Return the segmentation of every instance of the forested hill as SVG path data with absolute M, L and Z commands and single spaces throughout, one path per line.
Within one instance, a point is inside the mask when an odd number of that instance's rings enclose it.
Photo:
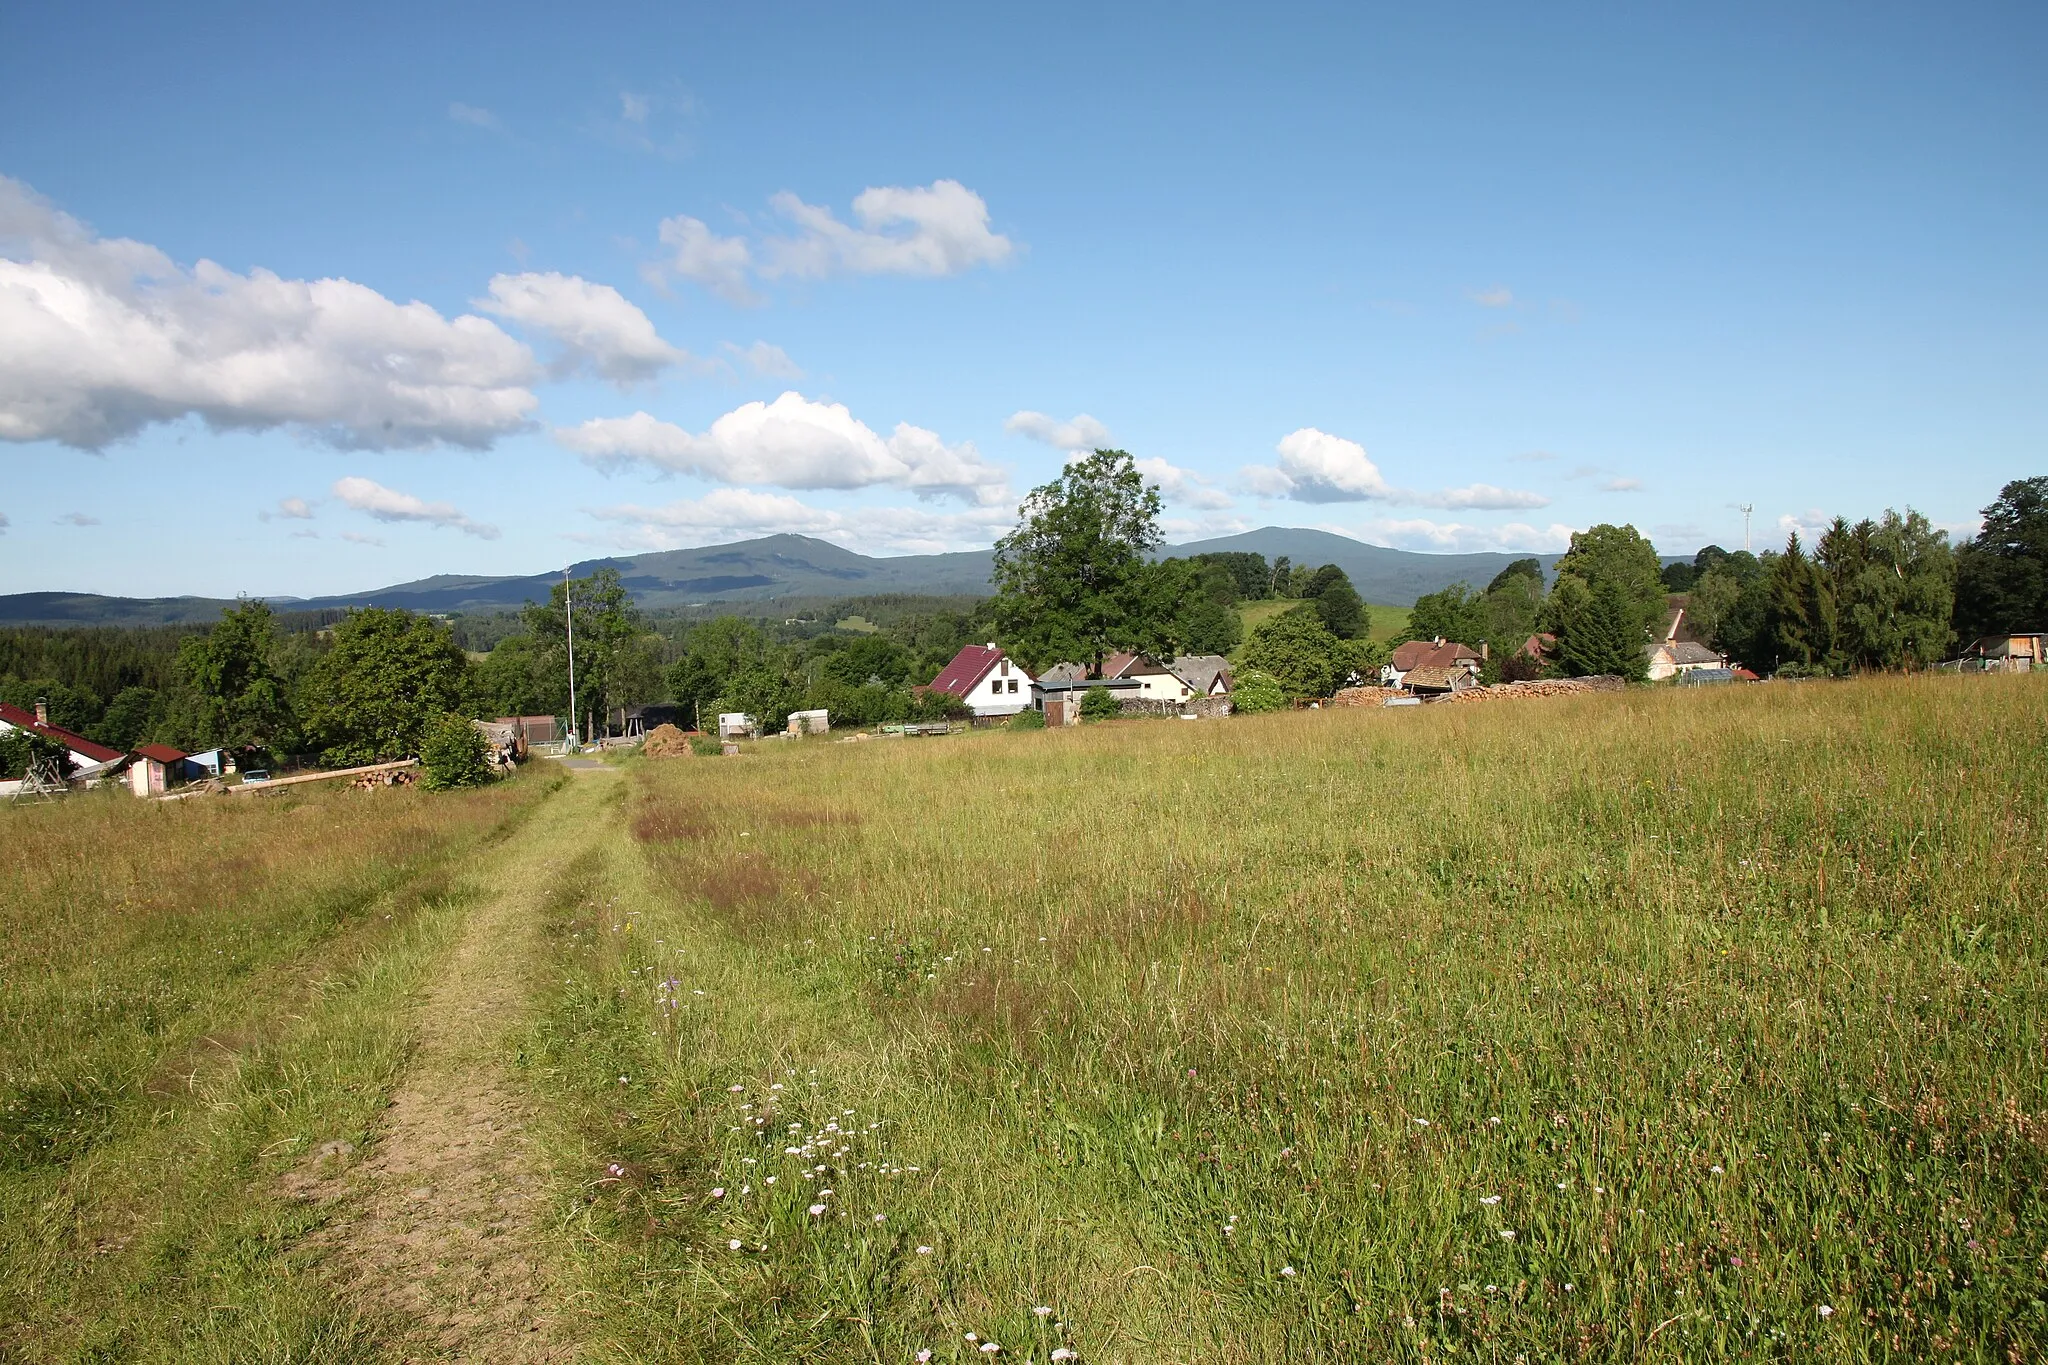
M 814 538 L 779 535 L 731 544 L 586 561 L 570 567 L 577 578 L 603 567 L 617 568 L 638 605 L 646 609 L 796 597 L 830 598 L 895 593 L 938 595 L 989 593 L 990 551 L 889 557 L 869 557 Z M 1388 549 L 1324 531 L 1270 527 L 1233 536 L 1166 547 L 1161 554 L 1182 556 L 1221 551 L 1253 552 L 1306 565 L 1336 564 L 1366 600 L 1401 605 L 1462 580 L 1480 589 L 1518 556 L 1507 554 L 1443 555 Z M 306 600 L 270 598 L 280 608 L 311 611 L 372 604 L 435 613 L 491 612 L 545 599 L 560 570 L 527 576 L 442 575 L 352 594 Z M 0 596 L 0 624 L 100 624 L 147 625 L 217 621 L 224 602 L 196 597 L 137 599 L 57 591 Z M 1542 557 L 1546 571 L 1555 563 L 1555 555 Z

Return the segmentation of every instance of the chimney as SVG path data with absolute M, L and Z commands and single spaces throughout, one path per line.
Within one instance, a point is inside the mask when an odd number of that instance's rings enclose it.
M 38 724 L 45 725 L 49 724 L 47 700 L 38 698 L 34 706 L 35 718 Z

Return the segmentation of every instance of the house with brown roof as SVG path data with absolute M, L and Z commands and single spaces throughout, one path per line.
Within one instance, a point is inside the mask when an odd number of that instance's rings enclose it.
M 1388 663 L 1381 669 L 1381 683 L 1386 686 L 1410 688 L 1409 677 L 1419 670 L 1430 670 L 1430 690 L 1450 691 L 1450 686 L 1438 687 L 1436 670 L 1453 670 L 1467 674 L 1467 683 L 1476 683 L 1485 660 L 1485 653 L 1460 643 L 1438 637 L 1430 640 L 1410 640 L 1396 647 Z
M 985 645 L 965 645 L 928 686 L 928 691 L 948 693 L 960 697 L 976 716 L 1005 716 L 1017 714 L 1032 704 L 1032 677 L 997 645 L 992 642 Z
M 127 769 L 127 778 L 132 794 L 144 798 L 161 795 L 184 782 L 188 757 L 184 752 L 171 746 L 153 743 L 140 746 L 132 752 L 131 761 Z
M 1195 697 L 1227 697 L 1232 690 L 1233 680 L 1228 659 L 1224 656 L 1213 654 L 1196 654 L 1177 657 L 1171 666 L 1173 674 L 1181 680 Z

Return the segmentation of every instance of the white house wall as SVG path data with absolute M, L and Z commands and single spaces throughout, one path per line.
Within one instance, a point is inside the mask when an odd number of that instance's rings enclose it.
M 1012 715 L 1030 707 L 1031 701 L 1031 678 L 1013 664 L 1007 677 L 1003 676 L 999 665 L 972 688 L 965 700 L 976 716 Z M 1016 687 L 1015 693 L 1008 690 L 1012 684 Z

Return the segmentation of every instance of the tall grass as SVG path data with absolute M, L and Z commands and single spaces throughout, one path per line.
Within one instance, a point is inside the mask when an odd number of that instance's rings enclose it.
M 2048 689 L 2026 678 L 1893 680 L 1093 728 L 934 742 L 805 743 L 737 760 L 681 760 L 638 768 L 627 828 L 593 843 L 555 899 L 553 995 L 523 1052 L 564 1152 L 558 1197 L 614 1354 L 639 1359 L 943 1360 L 1077 1352 L 1081 1360 L 2037 1359 L 2048 1336 L 2048 1055 L 2040 940 L 2048 849 Z
M 8 854 L 0 898 L 0 1354 L 28 1359 L 331 1360 L 370 1356 L 373 1343 L 351 1308 L 330 1299 L 293 1245 L 325 1215 L 286 1197 L 278 1177 L 324 1141 L 361 1143 L 405 1052 L 402 1005 L 463 895 L 449 878 L 453 858 L 506 829 L 548 786 L 537 778 L 457 797 L 387 790 L 155 804 L 112 793 L 41 807 L 0 808 L 0 835 Z

